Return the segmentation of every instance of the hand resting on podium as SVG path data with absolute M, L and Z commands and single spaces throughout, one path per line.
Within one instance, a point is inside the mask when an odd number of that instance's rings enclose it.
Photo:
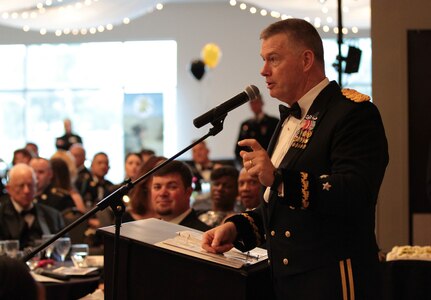
M 228 251 L 233 248 L 233 243 L 237 235 L 237 231 L 235 225 L 231 222 L 227 222 L 204 233 L 202 239 L 202 248 L 207 251 L 211 253 L 223 253 Z

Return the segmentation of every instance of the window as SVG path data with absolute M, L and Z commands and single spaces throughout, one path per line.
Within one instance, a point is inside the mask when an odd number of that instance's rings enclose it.
M 84 146 L 87 152 L 87 159 L 91 159 L 94 154 L 100 151 L 106 152 L 110 158 L 111 168 L 107 177 L 116 184 L 123 180 L 124 168 L 123 160 L 125 149 L 137 151 L 141 149 L 126 147 L 124 143 L 124 109 L 126 94 L 161 95 L 153 99 L 163 99 L 163 109 L 170 117 L 163 122 L 165 127 L 175 125 L 175 118 L 171 117 L 176 105 L 177 47 L 175 41 L 146 41 L 144 42 L 123 42 L 70 44 L 6 45 L 0 47 L 0 101 L 2 109 L 0 113 L 0 133 L 3 138 L 0 150 L 0 158 L 11 163 L 13 150 L 24 147 L 26 142 L 35 142 L 39 147 L 40 156 L 49 158 L 55 151 L 55 138 L 64 134 L 63 119 L 69 117 L 72 121 L 72 129 L 83 138 Z M 150 143 L 158 155 L 163 155 L 163 148 L 175 142 L 175 136 L 169 136 L 170 131 L 157 135 L 166 142 Z

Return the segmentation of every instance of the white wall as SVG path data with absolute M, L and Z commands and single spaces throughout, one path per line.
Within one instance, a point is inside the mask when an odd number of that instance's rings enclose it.
M 373 44 L 373 100 L 380 109 L 385 126 L 389 144 L 390 161 L 380 194 L 377 219 L 378 223 L 377 230 L 381 247 L 386 250 L 395 245 L 408 244 L 408 200 L 409 194 L 408 175 L 408 112 L 407 39 L 407 29 L 431 29 L 431 0 L 378 0 L 371 1 L 372 23 L 371 35 Z M 431 226 L 422 228 L 431 236 Z

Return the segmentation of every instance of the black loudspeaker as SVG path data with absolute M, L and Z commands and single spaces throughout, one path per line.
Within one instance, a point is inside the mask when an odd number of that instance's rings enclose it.
M 345 63 L 345 68 L 344 73 L 349 74 L 358 72 L 359 68 L 362 51 L 358 48 L 351 46 L 349 46 L 348 54 L 346 58 L 345 59 L 346 65 Z

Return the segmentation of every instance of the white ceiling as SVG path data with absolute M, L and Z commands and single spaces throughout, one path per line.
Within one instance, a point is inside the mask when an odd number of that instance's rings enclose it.
M 54 31 L 59 28 L 87 28 L 110 24 L 116 25 L 121 23 L 126 16 L 131 20 L 154 10 L 156 4 L 163 3 L 166 7 L 170 3 L 229 2 L 229 0 L 43 0 L 0 0 L 0 24 L 20 28 L 27 26 L 32 30 L 39 30 L 44 27 L 47 31 Z M 308 18 L 313 24 L 318 17 L 321 21 L 321 25 L 337 26 L 337 6 L 338 0 L 252 0 L 247 2 L 247 10 L 254 6 L 259 14 L 262 8 L 269 12 L 275 11 L 285 15 L 300 18 Z M 370 29 L 370 0 L 342 0 L 343 10 L 343 26 L 350 28 L 354 26 L 362 30 Z M 239 5 L 244 2 L 238 1 L 234 9 L 240 9 Z M 43 3 L 42 11 L 36 8 L 39 3 Z M 332 22 L 327 21 L 328 17 L 332 18 Z M 47 1 L 51 1 L 52 5 L 47 5 Z M 326 8 L 328 12 L 322 12 Z

